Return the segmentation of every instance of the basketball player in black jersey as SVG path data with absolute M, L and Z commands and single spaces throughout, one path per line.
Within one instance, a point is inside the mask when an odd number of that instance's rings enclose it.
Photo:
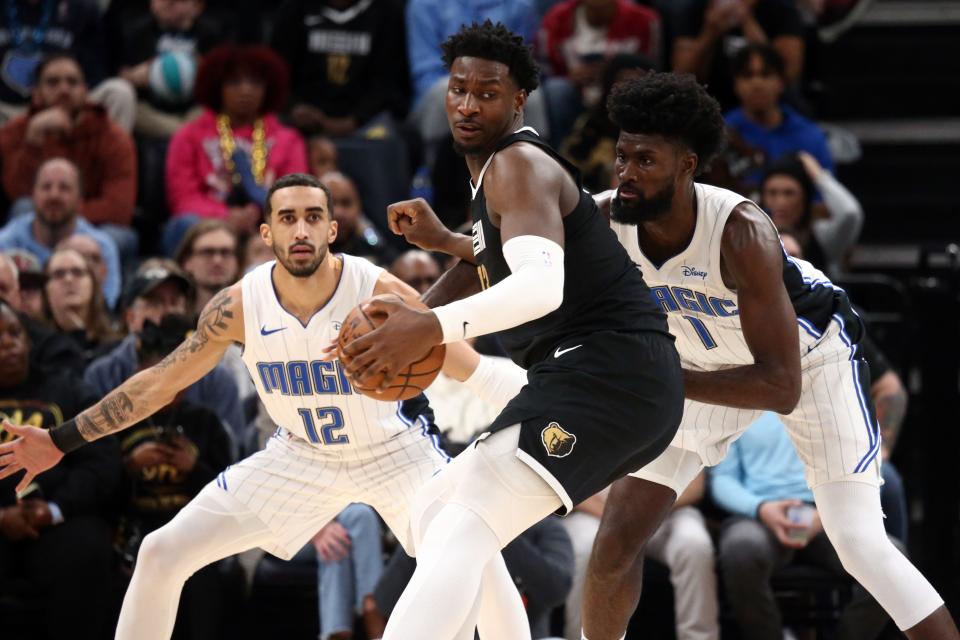
M 418 541 L 418 569 L 389 620 L 385 640 L 420 638 L 451 639 L 469 622 L 483 568 L 491 556 L 525 529 L 557 509 L 563 513 L 640 464 L 658 455 L 674 435 L 682 412 L 682 384 L 678 358 L 663 315 L 652 303 L 647 287 L 587 193 L 580 188 L 578 173 L 523 123 L 523 107 L 529 93 L 537 87 L 537 67 L 521 38 L 489 22 L 461 29 L 444 44 L 444 58 L 451 71 L 446 106 L 456 149 L 466 157 L 473 189 L 473 237 L 436 230 L 436 216 L 422 200 L 390 206 L 390 224 L 426 249 L 446 252 L 462 260 L 424 298 L 433 310 L 420 312 L 390 299 L 375 299 L 366 305 L 368 312 L 389 314 L 381 327 L 346 346 L 341 356 L 355 382 L 367 387 L 383 371 L 388 379 L 434 345 L 498 331 L 513 360 L 528 371 L 526 384 L 506 405 L 486 435 L 428 483 L 414 504 L 413 535 Z M 432 238 L 418 235 L 419 228 L 433 229 Z M 491 395 L 498 381 L 490 380 Z

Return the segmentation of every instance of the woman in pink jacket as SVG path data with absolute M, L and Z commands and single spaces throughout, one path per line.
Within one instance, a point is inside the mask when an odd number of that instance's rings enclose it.
M 164 249 L 173 250 L 186 229 L 199 218 L 216 218 L 228 220 L 241 235 L 254 232 L 260 222 L 265 195 L 273 181 L 284 174 L 308 171 L 306 146 L 298 132 L 279 123 L 275 114 L 287 101 L 289 90 L 289 73 L 284 61 L 268 47 L 224 45 L 211 50 L 204 58 L 198 70 L 195 86 L 195 99 L 206 108 L 202 115 L 182 127 L 172 138 L 166 160 L 166 184 L 168 203 L 173 216 L 164 233 Z

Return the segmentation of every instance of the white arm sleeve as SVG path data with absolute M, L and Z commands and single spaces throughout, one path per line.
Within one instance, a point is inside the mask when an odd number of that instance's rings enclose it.
M 525 235 L 512 238 L 503 245 L 503 255 L 512 272 L 509 276 L 492 287 L 466 298 L 433 309 L 442 328 L 444 344 L 511 328 L 539 318 L 558 308 L 562 303 L 564 279 L 563 249 L 555 242 L 539 236 Z
M 502 411 L 506 404 L 518 394 L 521 388 L 527 384 L 527 372 L 507 358 L 497 357 L 481 356 L 478 366 L 474 371 L 463 383 L 476 395 L 499 411 Z

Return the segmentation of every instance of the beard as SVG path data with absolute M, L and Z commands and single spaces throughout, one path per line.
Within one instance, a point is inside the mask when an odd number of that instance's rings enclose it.
M 672 182 L 648 199 L 640 192 L 636 200 L 624 200 L 620 198 L 619 190 L 610 205 L 610 215 L 614 221 L 630 225 L 634 225 L 655 220 L 666 216 L 670 211 L 675 191 L 675 186 Z
M 320 248 L 309 262 L 303 263 L 294 262 L 291 258 L 289 249 L 282 255 L 277 246 L 273 246 L 273 251 L 279 263 L 293 276 L 297 278 L 307 278 L 312 276 L 324 261 L 326 257 L 328 249 L 326 246 Z

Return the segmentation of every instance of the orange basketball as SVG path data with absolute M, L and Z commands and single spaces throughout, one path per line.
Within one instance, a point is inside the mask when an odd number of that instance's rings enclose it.
M 370 388 L 360 387 L 353 383 L 353 388 L 366 396 L 376 400 L 387 401 L 405 400 L 419 395 L 435 380 L 443 365 L 446 349 L 444 344 L 435 346 L 421 358 L 399 373 L 388 387 L 381 394 L 375 391 L 376 387 Z M 354 340 L 370 332 L 383 323 L 387 316 L 383 313 L 367 313 L 360 304 L 345 317 L 337 340 L 339 357 L 346 362 L 341 349 Z M 376 386 L 382 379 L 382 374 L 373 379 Z

